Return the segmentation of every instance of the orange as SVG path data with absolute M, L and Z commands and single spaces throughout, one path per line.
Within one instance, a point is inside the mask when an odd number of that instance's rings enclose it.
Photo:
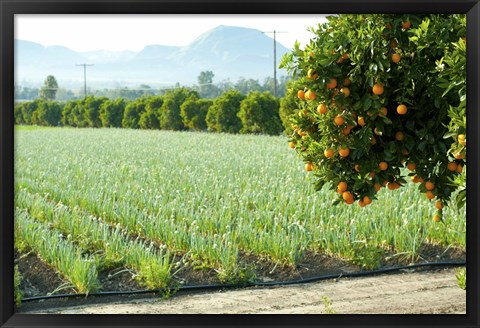
M 383 161 L 379 163 L 379 166 L 380 170 L 384 171 L 388 169 L 388 164 L 385 162 Z
M 436 214 L 434 214 L 433 218 L 434 222 L 438 222 L 437 223 L 441 221 L 442 219 L 440 215 Z
M 364 120 L 364 117 L 363 116 L 359 116 L 357 121 L 359 122 L 357 123 L 361 126 L 364 126 L 366 124 Z
M 344 82 L 344 86 L 349 86 L 351 84 L 351 80 L 347 77 L 348 78 L 345 78 Z
M 356 172 L 360 172 L 359 165 L 360 164 L 356 164 L 354 167 L 354 169 Z
M 396 132 L 395 137 L 395 139 L 398 141 L 402 141 L 404 139 L 404 135 L 403 132 L 400 131 Z
M 338 126 L 340 126 L 344 124 L 344 118 L 342 116 L 338 115 L 334 118 L 334 123 Z
M 335 78 L 331 78 L 329 83 L 326 83 L 326 86 L 331 89 L 335 88 L 337 85 L 337 80 Z
M 298 90 L 297 95 L 298 98 L 303 100 L 305 97 L 305 92 L 302 90 Z
M 350 91 L 349 88 L 345 87 L 344 87 L 340 89 L 340 92 L 344 94 L 346 98 L 347 97 L 350 95 Z
M 318 113 L 323 115 L 323 114 L 327 113 L 328 110 L 326 105 L 324 104 L 320 104 L 319 106 L 318 104 L 317 111 Z
M 352 193 L 348 191 L 344 191 L 342 194 L 342 198 L 346 201 L 353 200 L 354 198 L 353 194 Z
M 311 162 L 307 162 L 309 163 L 306 163 L 305 167 L 306 171 L 312 171 L 313 167 L 312 163 Z
M 350 126 L 348 126 L 342 130 L 342 134 L 345 135 L 346 135 L 350 134 L 351 130 Z
M 375 176 L 375 172 L 373 170 L 372 173 L 371 171 L 369 175 L 372 180 Z
M 396 54 L 393 54 L 391 58 L 392 62 L 397 63 L 400 61 L 401 57 L 400 55 L 395 53 Z
M 372 145 L 375 145 L 376 144 L 376 140 L 373 136 L 372 138 Z
M 408 162 L 410 163 L 407 163 L 407 167 L 410 171 L 414 171 L 416 168 L 416 164 L 412 162 Z
M 363 201 L 366 205 L 368 205 L 372 203 L 372 201 L 368 196 L 364 196 Z
M 456 171 L 458 166 L 456 162 L 449 162 L 447 166 L 448 170 L 453 172 Z
M 305 96 L 304 94 L 305 99 L 309 100 L 313 100 L 317 98 L 316 94 L 311 90 L 308 90 L 305 94 Z
M 463 159 L 464 157 L 464 156 L 460 151 L 456 151 L 458 152 L 453 153 L 454 158 L 457 159 Z
M 381 185 L 379 183 L 375 183 L 374 186 L 374 187 L 377 193 L 381 188 Z
M 426 193 L 426 197 L 431 200 L 431 199 L 435 198 L 435 196 L 432 191 L 427 191 Z
M 295 148 L 296 142 L 295 141 L 291 141 L 290 143 L 289 141 L 289 147 L 293 149 Z
M 348 53 L 344 53 L 341 58 L 345 60 L 349 58 L 349 54 Z
M 401 115 L 405 115 L 407 113 L 407 109 L 406 105 L 402 104 L 398 106 L 397 109 L 397 113 Z
M 339 155 L 342 157 L 347 157 L 349 155 L 350 151 L 351 150 L 347 147 L 348 148 L 341 148 L 340 146 L 339 151 Z
M 439 210 L 441 210 L 443 206 L 441 200 L 437 200 L 435 204 L 435 207 Z
M 425 188 L 430 191 L 434 189 L 435 189 L 435 187 L 434 183 L 430 182 L 432 181 L 429 181 L 425 182 Z
M 381 132 L 379 132 L 377 127 L 374 128 L 374 133 L 377 135 L 381 135 Z
M 407 22 L 403 22 L 403 20 L 401 24 L 403 29 L 405 29 L 405 30 L 410 28 L 411 26 L 411 24 L 409 20 L 405 21 Z
M 358 203 L 360 207 L 364 207 L 367 205 L 361 200 L 359 200 Z
M 388 111 L 386 107 L 382 107 L 381 110 L 381 111 L 385 117 L 387 115 Z
M 383 94 L 384 90 L 383 84 L 375 84 L 372 89 L 372 91 L 375 95 L 379 95 Z
M 348 186 L 346 182 L 342 181 L 338 183 L 337 188 L 338 191 L 345 192 L 347 190 Z
M 354 199 L 353 198 L 345 201 L 347 205 L 348 204 L 350 205 L 354 203 Z
M 463 145 L 466 145 L 466 136 L 463 134 L 459 134 L 457 138 L 459 143 Z
M 458 164 L 456 170 L 457 173 L 462 173 L 463 169 L 463 165 L 462 164 Z
M 326 158 L 330 158 L 334 156 L 334 150 L 330 148 L 330 149 L 325 150 L 324 154 Z
M 309 69 L 307 73 L 307 78 L 312 79 L 310 80 L 314 80 L 318 78 L 318 74 L 312 69 Z

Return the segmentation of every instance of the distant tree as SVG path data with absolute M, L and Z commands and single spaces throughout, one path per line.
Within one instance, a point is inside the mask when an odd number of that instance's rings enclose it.
M 100 109 L 99 117 L 103 127 L 122 127 L 122 120 L 124 116 L 125 106 L 126 108 L 126 103 L 124 99 L 120 98 L 115 100 L 107 100 L 101 104 Z
M 27 102 L 23 103 L 21 108 L 23 120 L 25 124 L 29 125 L 33 124 L 32 121 L 32 116 L 34 112 L 35 112 L 41 101 L 42 100 L 38 99 L 32 102 Z
M 58 85 L 57 81 L 53 75 L 48 75 L 45 81 L 44 80 L 44 84 L 40 90 L 40 98 L 47 100 L 55 100 L 57 91 L 58 89 Z
M 205 98 L 213 98 L 217 97 L 220 93 L 218 87 L 217 87 L 213 84 L 213 80 L 214 74 L 212 71 L 202 71 L 198 77 L 197 79 L 198 83 L 198 90 L 200 97 Z
M 32 113 L 32 122 L 34 125 L 49 126 L 56 126 L 60 124 L 61 118 L 62 109 L 61 105 L 57 102 L 49 101 L 41 101 L 38 106 L 36 110 Z
M 82 101 L 78 100 L 72 100 L 67 102 L 63 108 L 62 112 L 61 121 L 62 125 L 67 126 L 76 126 L 74 122 L 73 111 L 74 111 L 74 107 L 78 105 L 76 104 Z
M 238 133 L 242 127 L 242 123 L 240 119 L 237 115 L 240 109 L 240 104 L 244 97 L 238 90 L 230 90 L 214 100 L 212 106 L 209 107 L 206 118 L 207 127 L 209 131 L 234 133 Z
M 23 107 L 25 103 L 15 103 L 14 108 L 14 120 L 15 124 L 23 124 L 25 123 L 23 115 Z
M 76 127 L 88 127 L 88 122 L 86 118 L 85 112 L 86 112 L 85 106 L 83 101 L 80 100 L 75 102 L 75 106 L 74 106 L 70 115 L 70 120 L 71 124 L 69 125 Z
M 234 88 L 244 95 L 246 95 L 250 92 L 255 91 L 261 91 L 263 90 L 258 80 L 250 79 L 246 79 L 242 77 L 235 83 Z
M 140 128 L 145 129 L 160 129 L 160 111 L 163 104 L 164 100 L 162 96 L 154 96 L 152 97 L 146 98 L 146 109 L 140 117 L 139 124 Z
M 182 87 L 167 91 L 164 97 L 164 101 L 161 108 L 160 119 L 160 128 L 168 130 L 183 130 L 185 127 L 182 120 L 180 107 L 187 99 L 198 99 L 199 97 L 197 92 L 187 88 Z
M 248 94 L 246 98 L 241 102 L 238 116 L 242 122 L 242 126 L 241 133 L 247 133 L 264 134 L 277 135 L 281 133 L 283 129 L 279 115 L 279 103 L 276 97 L 275 97 L 268 91 L 261 93 L 257 91 Z
M 204 130 L 207 128 L 206 121 L 206 116 L 209 108 L 212 104 L 214 100 L 206 99 L 188 99 L 180 107 L 181 111 L 181 115 L 184 125 L 188 128 L 194 130 Z
M 129 102 L 125 108 L 124 114 L 122 122 L 122 127 L 126 128 L 139 129 L 139 123 L 140 117 L 146 109 L 145 99 L 139 98 L 130 102 Z
M 89 127 L 101 127 L 102 123 L 99 116 L 100 114 L 100 108 L 103 103 L 108 100 L 108 99 L 104 97 L 98 98 L 94 96 L 88 96 L 83 101 L 85 109 L 85 118 Z

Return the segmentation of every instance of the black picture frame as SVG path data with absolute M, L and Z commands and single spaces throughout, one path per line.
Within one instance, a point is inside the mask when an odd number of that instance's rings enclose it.
M 1 124 L 0 137 L 1 156 L 0 171 L 0 207 L 1 211 L 0 228 L 0 282 L 0 327 L 119 327 L 238 326 L 277 326 L 281 327 L 320 326 L 384 326 L 399 327 L 408 326 L 479 327 L 479 314 L 478 266 L 480 254 L 479 221 L 478 205 L 480 201 L 478 190 L 479 186 L 478 170 L 472 169 L 467 172 L 467 274 L 469 278 L 467 289 L 467 315 L 461 315 L 263 315 L 53 315 L 15 314 L 13 302 L 13 256 L 14 178 L 14 119 L 13 115 L 14 99 L 14 16 L 18 14 L 218 14 L 310 14 L 365 13 L 462 13 L 467 15 L 467 137 L 470 145 L 467 159 L 470 167 L 479 168 L 478 144 L 480 97 L 479 79 L 480 75 L 479 60 L 480 5 L 478 0 L 390 0 L 276 0 L 241 1 L 235 0 L 115 0 L 81 0 L 77 1 L 57 0 L 0 0 L 0 47 L 2 56 L 0 69 L 1 79 L 0 97 L 1 101 L 0 120 Z

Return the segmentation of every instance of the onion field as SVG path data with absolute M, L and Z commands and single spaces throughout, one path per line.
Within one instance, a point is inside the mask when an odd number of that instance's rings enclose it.
M 466 217 L 465 208 L 458 211 L 452 203 L 445 207 L 443 223 L 431 220 L 436 207 L 420 193 L 415 184 L 393 191 L 381 189 L 372 205 L 362 208 L 355 205 L 331 206 L 336 194 L 325 189 L 314 191 L 313 177 L 282 136 L 241 135 L 118 129 L 37 128 L 18 126 L 15 132 L 15 244 L 19 253 L 32 251 L 78 293 L 102 291 L 99 274 L 122 268 L 129 271 L 142 288 L 153 289 L 175 286 L 187 269 L 212 272 L 221 283 L 239 283 L 258 280 L 254 262 L 270 263 L 277 268 L 294 268 L 312 254 L 320 254 L 356 265 L 365 270 L 396 264 L 420 263 L 425 260 L 424 248 L 437 249 L 441 252 L 451 248 L 466 250 Z

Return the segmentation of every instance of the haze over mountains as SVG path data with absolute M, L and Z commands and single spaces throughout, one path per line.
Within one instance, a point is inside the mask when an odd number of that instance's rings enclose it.
M 157 87 L 173 85 L 178 82 L 182 85 L 192 85 L 197 83 L 197 78 L 201 71 L 211 70 L 214 74 L 214 84 L 226 79 L 236 82 L 240 77 L 257 79 L 262 81 L 267 77 L 273 77 L 273 39 L 256 29 L 221 25 L 203 34 L 186 46 L 149 45 L 139 52 L 129 51 L 115 52 L 102 50 L 85 52 L 76 52 L 62 46 L 52 46 L 46 47 L 37 43 L 21 40 L 15 40 L 15 68 L 16 84 L 41 86 L 47 75 L 54 75 L 59 83 L 60 87 L 70 88 L 83 86 L 83 68 L 75 65 L 85 63 L 95 65 L 87 68 L 87 82 L 89 87 L 100 88 L 108 88 L 120 86 L 137 86 L 141 84 Z M 276 46 L 278 67 L 282 55 L 291 50 L 277 42 Z M 288 74 L 283 70 L 277 70 L 277 77 Z

